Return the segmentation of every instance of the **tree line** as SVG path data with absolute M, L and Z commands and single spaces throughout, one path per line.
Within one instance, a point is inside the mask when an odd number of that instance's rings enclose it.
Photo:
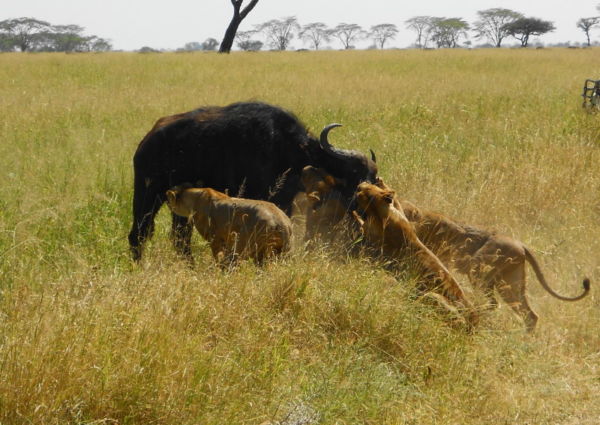
M 477 12 L 478 19 L 471 25 L 463 19 L 452 17 L 417 16 L 404 21 L 405 27 L 415 33 L 414 48 L 453 48 L 470 45 L 469 32 L 473 31 L 475 39 L 485 46 L 501 47 L 503 42 L 508 38 L 516 40 L 523 47 L 527 47 L 532 37 L 539 36 L 555 30 L 554 22 L 533 17 L 529 17 L 509 9 L 493 8 Z M 301 40 L 312 48 L 318 50 L 332 40 L 338 41 L 343 49 L 352 49 L 358 41 L 369 39 L 372 43 L 370 47 L 382 49 L 400 32 L 396 24 L 388 23 L 378 24 L 366 29 L 355 23 L 341 23 L 331 28 L 321 21 L 300 25 L 294 16 L 273 20 L 257 25 L 251 30 L 238 32 L 235 37 L 239 50 L 260 50 L 264 45 L 275 50 L 286 50 L 294 38 Z M 576 25 L 586 34 L 587 46 L 591 45 L 590 34 L 591 30 L 600 24 L 600 17 L 580 18 Z
M 30 52 L 71 52 L 80 51 L 84 52 L 97 51 L 108 51 L 112 49 L 110 42 L 94 35 L 84 35 L 84 28 L 77 25 L 53 25 L 48 22 L 32 18 L 19 18 L 0 21 L 0 51 L 9 52 L 13 51 Z
M 325 43 L 334 38 L 340 41 L 345 50 L 354 47 L 353 43 L 359 40 L 369 38 L 373 41 L 372 47 L 383 49 L 387 41 L 394 39 L 398 31 L 397 25 L 391 23 L 374 25 L 367 31 L 357 24 L 342 23 L 331 29 L 321 22 L 311 23 L 301 26 L 295 17 L 275 19 L 256 26 L 253 30 L 236 32 L 242 21 L 260 0 L 252 0 L 242 10 L 243 0 L 230 0 L 234 8 L 234 14 L 218 51 L 225 53 L 230 51 L 235 39 L 239 48 L 243 50 L 260 50 L 264 44 L 261 40 L 256 40 L 255 36 L 262 33 L 269 47 L 276 50 L 286 50 L 294 36 L 301 39 L 317 50 Z M 520 41 L 522 47 L 527 47 L 532 36 L 539 36 L 555 30 L 554 22 L 525 16 L 519 12 L 503 8 L 492 8 L 476 12 L 479 18 L 472 26 L 462 18 L 453 18 L 426 16 L 416 16 L 405 21 L 406 27 L 416 33 L 415 47 L 426 48 L 433 46 L 439 48 L 450 48 L 459 47 L 463 39 L 468 46 L 468 30 L 474 31 L 476 39 L 482 40 L 485 45 L 500 47 L 508 36 Z M 590 31 L 600 24 L 600 16 L 579 19 L 575 25 L 585 33 L 588 47 L 591 45 Z M 600 13 L 600 4 L 596 7 Z

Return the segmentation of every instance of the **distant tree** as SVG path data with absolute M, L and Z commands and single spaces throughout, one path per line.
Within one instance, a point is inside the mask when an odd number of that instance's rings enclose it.
M 244 0 L 231 0 L 234 9 L 234 13 L 220 46 L 219 51 L 221 53 L 230 53 L 239 26 L 243 20 L 257 4 L 259 0 L 251 0 L 244 9 L 241 8 Z
M 216 50 L 216 49 L 219 44 L 219 43 L 216 39 L 212 38 L 207 38 L 201 45 L 201 49 L 207 51 L 212 51 Z
M 263 45 L 262 41 L 252 40 L 252 39 L 259 31 L 257 28 L 256 30 L 242 31 L 238 31 L 236 35 L 236 43 L 238 47 L 242 50 L 247 51 L 256 51 L 261 49 Z
M 194 42 L 189 42 L 184 45 L 183 48 L 177 50 L 185 52 L 195 51 L 199 51 L 203 49 L 201 43 L 196 41 L 192 41 Z
M 39 32 L 31 37 L 28 44 L 27 51 L 32 52 L 53 52 L 58 51 L 58 39 L 61 35 L 53 33 L 51 30 L 46 30 L 48 31 Z
M 299 31 L 300 27 L 296 17 L 291 16 L 280 19 L 274 19 L 264 23 L 259 26 L 260 31 L 264 33 L 268 43 L 271 47 L 277 50 L 286 50 L 294 36 L 295 32 Z
M 521 42 L 521 47 L 527 47 L 530 37 L 542 35 L 555 29 L 554 25 L 552 22 L 530 17 L 529 18 L 523 17 L 525 18 L 520 18 L 510 23 L 505 25 L 505 29 L 507 30 L 508 34 Z
M 31 18 L 23 17 L 21 18 L 11 19 L 0 21 L 0 34 L 6 43 L 10 43 L 22 52 L 28 51 L 35 43 L 40 38 L 40 34 L 49 33 L 51 25 L 47 22 Z
M 476 38 L 480 39 L 484 38 L 486 39 L 497 47 L 501 47 L 502 40 L 509 35 L 506 25 L 513 22 L 518 19 L 524 16 L 518 12 L 509 9 L 497 8 L 493 8 L 480 11 L 476 12 L 479 18 L 474 25 L 474 30 L 476 33 Z
M 66 52 L 83 51 L 110 51 L 112 47 L 108 41 L 93 35 L 87 36 L 83 34 L 84 28 L 77 25 L 52 25 L 47 22 L 29 18 L 19 18 L 0 22 L 0 51 L 13 51 L 17 48 L 23 52 L 31 51 Z
M 264 44 L 262 41 L 258 40 L 247 40 L 249 41 L 242 42 L 238 42 L 238 47 L 243 50 L 246 51 L 250 51 L 255 52 L 261 50 Z
M 589 18 L 581 18 L 581 19 L 577 21 L 577 27 L 582 30 L 585 34 L 587 39 L 587 46 L 591 46 L 590 33 L 590 32 L 592 28 L 600 23 L 600 17 L 591 17 Z
M 364 37 L 364 32 L 361 26 L 354 24 L 340 23 L 331 31 L 331 35 L 339 39 L 345 49 L 349 49 L 353 47 L 352 43 L 357 40 Z
M 383 49 L 386 42 L 391 39 L 394 39 L 398 31 L 396 25 L 392 24 L 379 24 L 371 27 L 369 33 L 369 37 L 373 39 L 376 45 L 381 49 Z
M 459 46 L 460 38 L 467 38 L 467 31 L 469 28 L 469 24 L 461 18 L 432 18 L 431 33 L 431 40 L 436 43 L 437 48 L 455 48 Z
M 416 47 L 421 48 L 426 48 L 428 43 L 430 34 L 432 27 L 432 22 L 433 18 L 430 16 L 417 16 L 404 21 L 407 28 L 416 32 L 417 34 L 417 38 L 415 43 Z
M 319 22 L 315 23 L 311 23 L 304 25 L 301 29 L 299 33 L 299 37 L 305 41 L 309 41 L 315 50 L 319 50 L 319 48 L 323 42 L 329 41 L 331 37 L 331 33 L 326 24 Z
M 49 32 L 43 34 L 42 39 L 47 43 L 45 47 L 38 46 L 37 50 L 58 51 L 64 52 L 83 51 L 88 51 L 88 39 L 83 34 L 84 28 L 77 25 L 58 25 L 56 26 L 52 26 Z
M 257 51 L 261 49 L 263 45 L 262 41 L 251 39 L 259 32 L 257 28 L 256 30 L 243 31 L 239 31 L 236 35 L 237 45 L 241 50 L 248 51 Z
M 104 52 L 112 50 L 112 45 L 108 40 L 95 36 L 90 36 L 87 41 L 89 51 L 98 52 Z
M 4 33 L 0 33 L 0 52 L 8 52 L 15 51 L 16 46 L 15 45 L 14 41 L 8 34 Z
M 138 53 L 160 53 L 160 51 L 156 49 L 152 48 L 148 46 L 144 46 L 138 50 Z

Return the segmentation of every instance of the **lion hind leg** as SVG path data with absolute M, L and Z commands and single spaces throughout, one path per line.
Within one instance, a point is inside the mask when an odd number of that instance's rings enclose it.
M 528 332 L 534 331 L 538 320 L 538 316 L 531 307 L 527 298 L 526 289 L 526 285 L 525 264 L 521 263 L 507 269 L 503 272 L 501 278 L 498 279 L 497 290 L 504 301 L 512 308 L 515 313 L 521 317 L 525 324 Z
M 476 256 L 471 259 L 468 271 L 468 277 L 471 284 L 474 287 L 480 288 L 483 292 L 488 302 L 487 305 L 487 309 L 492 310 L 497 309 L 499 304 L 495 294 L 495 289 L 499 284 L 497 274 L 497 270 L 485 265 L 485 263 L 480 256 Z
M 487 300 L 487 308 L 490 310 L 495 310 L 498 308 L 499 304 L 497 297 L 495 295 L 495 288 L 499 286 L 500 282 L 495 278 L 491 278 L 489 277 L 483 281 L 480 285 Z
M 498 305 L 498 301 L 494 293 L 494 289 L 498 289 L 498 292 L 501 292 L 499 288 L 507 282 L 522 282 L 523 288 L 525 284 L 525 274 L 524 265 L 522 263 L 519 271 L 518 263 L 519 253 L 511 252 L 511 246 L 507 246 L 505 242 L 497 240 L 495 237 L 490 237 L 482 247 L 478 249 L 470 259 L 469 278 L 472 284 L 482 289 L 489 302 L 489 309 L 495 309 Z

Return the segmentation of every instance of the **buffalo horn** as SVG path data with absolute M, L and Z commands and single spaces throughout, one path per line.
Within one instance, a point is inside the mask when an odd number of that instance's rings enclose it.
M 324 127 L 320 135 L 320 144 L 323 149 L 327 152 L 333 155 L 338 156 L 342 156 L 341 154 L 335 151 L 331 145 L 328 140 L 328 134 L 330 130 L 337 127 L 341 127 L 342 125 L 337 123 L 333 123 Z
M 374 163 L 376 163 L 376 156 L 373 150 L 371 149 L 370 148 L 371 158 Z

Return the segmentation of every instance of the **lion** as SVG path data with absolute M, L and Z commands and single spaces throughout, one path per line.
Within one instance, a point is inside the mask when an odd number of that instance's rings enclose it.
M 373 184 L 363 182 L 358 187 L 356 194 L 357 205 L 364 215 L 364 219 L 355 210 L 352 214 L 359 224 L 368 243 L 379 250 L 381 257 L 394 268 L 401 266 L 408 250 L 413 255 L 425 281 L 424 292 L 438 289 L 441 293 L 443 306 L 451 305 L 459 310 L 466 310 L 465 318 L 469 326 L 475 326 L 478 320 L 478 316 L 473 306 L 466 296 L 460 285 L 442 262 L 416 235 L 413 225 L 404 214 L 401 208 L 397 208 L 394 204 L 394 192 L 388 189 L 383 189 Z
M 542 287 L 555 298 L 565 301 L 577 301 L 587 296 L 590 290 L 590 279 L 583 278 L 583 292 L 575 297 L 565 297 L 555 292 L 547 282 L 536 259 L 528 248 L 518 240 L 480 228 L 461 224 L 441 214 L 420 209 L 410 202 L 399 198 L 393 194 L 392 199 L 394 207 L 404 212 L 405 217 L 413 224 L 417 237 L 437 255 L 439 259 L 451 268 L 468 277 L 473 285 L 482 288 L 489 301 L 490 308 L 496 308 L 498 303 L 494 295 L 494 288 L 501 297 L 523 321 L 528 332 L 534 331 L 538 321 L 538 316 L 531 307 L 527 298 L 525 264 L 529 263 Z M 375 184 L 382 190 L 394 193 L 379 177 Z
M 292 227 L 289 217 L 274 204 L 266 201 L 236 198 L 210 188 L 194 188 L 186 186 L 176 186 L 166 192 L 167 203 L 174 214 L 188 218 L 193 221 L 198 232 L 209 242 L 213 257 L 222 266 L 233 265 L 241 258 L 251 258 L 260 265 L 269 258 L 280 255 L 289 250 Z
M 301 176 L 301 183 L 303 184 L 307 200 L 308 206 L 306 210 L 306 219 L 305 242 L 318 240 L 325 243 L 331 244 L 343 230 L 345 226 L 341 225 L 347 215 L 348 208 L 344 201 L 344 197 L 339 189 L 346 184 L 342 179 L 335 178 L 322 169 L 311 166 L 307 166 L 303 168 Z

